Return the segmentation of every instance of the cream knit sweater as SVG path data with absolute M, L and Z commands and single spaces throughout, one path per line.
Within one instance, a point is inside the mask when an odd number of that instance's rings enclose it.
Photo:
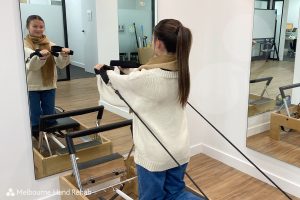
M 186 164 L 189 160 L 189 140 L 185 110 L 181 106 L 178 100 L 178 72 L 172 71 L 168 71 L 157 68 L 153 69 L 137 71 L 132 72 L 128 75 L 121 75 L 112 70 L 107 72 L 113 88 L 118 90 L 154 133 L 159 140 L 161 141 L 180 164 Z M 162 171 L 178 166 L 156 140 L 137 117 L 133 114 L 133 138 L 135 146 L 135 162 L 150 171 Z M 100 80 L 100 87 L 107 87 L 104 82 Z M 116 95 L 114 98 L 120 99 Z M 98 81 L 101 79 L 98 75 Z M 111 97 L 104 99 L 113 99 Z
M 45 64 L 46 60 L 40 60 L 38 56 L 33 56 L 26 64 L 26 71 L 27 79 L 28 91 L 35 91 L 48 90 L 56 88 L 57 76 L 57 70 L 54 70 L 54 80 L 52 85 L 48 86 L 47 87 L 43 86 L 42 76 L 41 69 L 44 64 Z M 58 57 L 54 57 L 55 61 L 57 67 L 61 68 L 61 69 L 67 66 L 70 62 L 70 56 L 64 57 L 59 54 L 59 56 Z M 24 42 L 25 61 L 26 59 L 30 57 L 30 54 L 34 52 L 30 47 L 30 46 L 25 40 Z M 54 43 L 50 43 L 50 46 L 56 45 Z M 38 46 L 35 48 L 39 48 Z

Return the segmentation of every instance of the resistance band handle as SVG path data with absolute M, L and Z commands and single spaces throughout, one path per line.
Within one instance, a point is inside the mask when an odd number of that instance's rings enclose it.
M 266 85 L 267 85 L 268 87 L 271 82 L 273 78 L 274 77 L 264 77 L 266 78 L 262 78 L 254 79 L 250 80 L 250 83 L 255 83 L 267 81 Z
M 118 66 L 122 68 L 137 68 L 141 66 L 141 64 L 135 62 L 129 61 L 113 60 L 110 61 L 110 66 Z
M 103 132 L 119 128 L 132 125 L 132 120 L 127 120 L 119 122 L 118 122 L 97 127 L 84 130 L 73 132 L 66 135 L 66 141 L 69 154 L 75 154 L 76 152 L 74 147 L 73 138 L 83 137 L 101 132 Z
M 40 52 L 41 50 L 40 49 L 36 49 L 33 53 L 31 53 L 29 57 L 30 59 L 34 56 L 43 57 L 41 53 Z
M 60 113 L 49 115 L 42 115 L 40 118 L 40 128 L 41 132 L 43 129 L 44 131 L 47 126 L 46 122 L 49 120 L 54 120 L 62 118 L 74 116 L 81 115 L 93 112 L 97 112 L 98 110 L 98 115 L 97 117 L 101 115 L 101 117 L 104 109 L 104 106 L 102 105 L 99 106 L 93 107 L 81 109 L 71 111 L 67 111 Z M 99 113 L 100 111 L 100 115 Z
M 284 90 L 290 89 L 298 87 L 300 87 L 300 83 L 296 83 L 298 84 L 293 84 L 285 86 L 279 87 L 280 93 L 282 97 L 282 99 L 286 98 L 286 96 L 284 92 Z
M 57 57 L 58 57 L 59 54 L 57 53 L 62 52 L 62 49 L 65 47 L 57 46 L 51 46 L 51 54 Z M 74 54 L 73 50 L 69 50 L 71 51 L 67 54 L 69 55 L 73 55 Z

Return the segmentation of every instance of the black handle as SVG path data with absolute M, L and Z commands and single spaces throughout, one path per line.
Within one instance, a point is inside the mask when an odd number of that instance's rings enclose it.
M 271 82 L 273 78 L 274 77 L 264 77 L 266 78 L 261 78 L 250 80 L 250 83 L 255 83 L 267 81 L 266 85 L 267 85 L 268 87 Z
M 54 45 L 56 46 L 51 46 L 51 51 L 52 55 L 56 56 L 57 58 L 59 54 L 57 53 L 61 52 L 64 47 L 58 46 Z M 74 54 L 73 50 L 69 50 L 71 51 L 67 54 L 71 55 L 75 55 Z
M 283 100 L 286 96 L 284 92 L 284 90 L 290 89 L 298 87 L 300 87 L 300 83 L 296 83 L 298 84 L 293 84 L 285 86 L 279 87 L 280 93 L 282 97 Z
M 86 136 L 101 132 L 103 132 L 119 128 L 127 126 L 132 125 L 132 120 L 127 120 L 119 122 L 118 122 L 97 127 L 84 130 L 73 132 L 66 135 L 66 141 L 69 154 L 75 154 L 76 152 L 74 147 L 73 138 L 83 137 Z
M 93 107 L 81 109 L 70 111 L 68 111 L 51 115 L 42 115 L 40 118 L 40 130 L 42 131 L 46 129 L 47 127 L 47 123 L 45 123 L 49 120 L 53 120 L 68 117 L 74 116 L 81 115 L 89 113 L 99 111 L 97 112 L 103 113 L 104 106 L 102 105 L 94 107 Z M 99 116 L 99 113 L 98 114 Z
M 123 68 L 137 68 L 141 66 L 140 64 L 132 61 L 127 61 L 115 60 L 111 60 L 110 62 L 110 66 L 119 66 Z

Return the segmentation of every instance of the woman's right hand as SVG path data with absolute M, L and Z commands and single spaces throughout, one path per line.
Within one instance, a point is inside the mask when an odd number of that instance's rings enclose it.
M 94 67 L 94 69 L 100 70 L 104 65 L 105 64 L 96 64 Z
M 47 49 L 44 49 L 39 52 L 42 56 L 41 58 L 40 56 L 40 60 L 45 60 L 49 57 L 50 53 Z

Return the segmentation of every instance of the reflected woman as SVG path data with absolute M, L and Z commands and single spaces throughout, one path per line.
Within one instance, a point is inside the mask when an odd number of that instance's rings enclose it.
M 27 18 L 26 27 L 30 33 L 24 38 L 24 47 L 26 63 L 26 70 L 29 99 L 31 127 L 33 136 L 38 137 L 38 127 L 39 123 L 40 115 L 47 115 L 55 113 L 55 92 L 57 80 L 57 76 L 56 65 L 60 68 L 64 68 L 69 64 L 70 60 L 68 53 L 71 51 L 67 48 L 61 48 L 55 57 L 51 53 L 51 47 L 56 45 L 50 41 L 44 33 L 45 29 L 45 25 L 44 21 L 40 16 L 36 15 L 32 15 Z
M 113 71 L 105 65 L 99 64 L 94 67 L 99 71 L 103 82 L 119 91 L 132 107 L 141 117 L 159 139 L 177 160 L 180 165 L 179 167 L 154 138 L 141 121 L 133 114 L 133 138 L 135 146 L 135 153 L 134 158 L 136 165 L 138 177 L 139 200 L 146 200 L 154 199 L 159 200 L 173 199 L 182 200 L 197 200 L 203 199 L 185 190 L 184 175 L 190 158 L 189 149 L 189 136 L 185 111 L 190 89 L 189 60 L 190 49 L 192 42 L 192 35 L 190 29 L 186 28 L 180 21 L 173 19 L 166 19 L 161 21 L 155 26 L 153 34 L 153 44 L 155 56 L 146 64 L 141 66 L 138 70 L 132 72 L 127 75 L 120 75 L 117 70 Z

